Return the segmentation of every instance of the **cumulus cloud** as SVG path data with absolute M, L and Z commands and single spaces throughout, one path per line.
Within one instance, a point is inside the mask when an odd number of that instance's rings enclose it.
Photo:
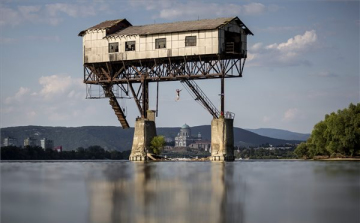
M 70 76 L 56 75 L 52 75 L 50 76 L 44 76 L 39 79 L 39 83 L 42 87 L 41 91 L 39 92 L 39 96 L 40 95 L 46 99 L 50 99 L 55 96 L 60 94 L 61 95 L 67 95 L 71 94 L 72 96 L 75 94 L 73 88 L 82 87 L 82 80 L 80 79 L 75 79 Z
M 64 15 L 70 17 L 84 17 L 95 16 L 99 12 L 103 12 L 109 7 L 104 3 L 75 4 L 65 3 L 52 3 L 54 4 L 38 5 L 30 5 L 32 6 L 23 5 L 15 7 L 8 7 L 0 4 L 0 14 L 3 16 L 0 16 L 0 26 L 11 25 L 17 25 L 28 22 L 33 23 L 43 23 L 53 25 L 57 25 L 65 19 Z
M 54 123 L 54 125 L 62 125 L 63 121 L 75 120 L 83 118 L 91 118 L 88 116 L 94 116 L 94 112 L 90 109 L 94 104 L 85 99 L 85 86 L 80 78 L 74 78 L 65 74 L 61 74 L 59 75 L 52 75 L 39 78 L 37 90 L 26 87 L 20 87 L 17 92 L 1 101 L 0 111 L 4 121 L 2 125 L 6 126 L 23 125 L 47 123 Z
M 283 121 L 292 121 L 297 116 L 299 112 L 297 108 L 292 108 L 290 109 L 289 109 L 285 112 L 283 117 Z
M 14 96 L 7 97 L 5 100 L 6 105 L 7 104 L 10 104 L 15 101 L 18 102 L 19 102 L 23 101 L 25 97 L 29 94 L 30 90 L 29 88 L 21 87 L 20 88 L 16 93 Z
M 256 43 L 249 48 L 249 54 L 248 61 L 250 61 L 249 66 L 289 66 L 306 65 L 310 65 L 310 62 L 302 58 L 301 55 L 309 51 L 316 45 L 317 41 L 317 35 L 315 30 L 306 31 L 303 35 L 297 35 L 289 39 L 285 42 L 281 43 L 275 43 L 264 46 L 264 43 Z
M 312 43 L 316 42 L 317 38 L 317 36 L 315 30 L 310 30 L 312 31 L 307 31 L 302 35 L 298 35 L 294 37 L 289 39 L 287 42 L 278 44 L 275 43 L 267 46 L 266 48 L 269 49 L 277 49 L 283 51 L 299 51 L 305 49 L 310 46 L 311 46 Z

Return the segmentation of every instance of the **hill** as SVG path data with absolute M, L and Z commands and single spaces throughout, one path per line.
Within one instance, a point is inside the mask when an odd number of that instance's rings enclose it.
M 125 130 L 120 127 L 108 126 L 95 126 L 73 127 L 54 127 L 32 126 L 20 126 L 18 127 L 9 127 L 0 129 L 2 140 L 6 137 L 12 137 L 17 139 L 19 145 L 23 145 L 23 140 L 28 137 L 32 137 L 36 139 L 39 146 L 41 138 L 47 138 L 54 141 L 54 146 L 62 145 L 64 150 L 74 150 L 79 147 L 87 147 L 95 145 L 98 145 L 107 150 L 114 150 L 123 151 L 131 149 L 134 131 L 133 127 Z M 255 146 L 267 143 L 274 145 L 274 146 L 289 143 L 299 143 L 299 141 L 291 141 L 261 136 L 243 129 L 234 127 L 234 141 L 235 145 L 246 146 Z M 203 139 L 211 139 L 211 130 L 210 125 L 191 127 L 192 134 L 195 135 L 199 132 L 201 132 Z M 157 128 L 157 135 L 164 135 L 165 137 L 174 138 L 178 133 L 180 128 L 164 128 L 161 127 Z
M 288 140 L 293 140 L 306 141 L 310 136 L 310 134 L 298 133 L 285 130 L 269 128 L 261 128 L 257 129 L 245 129 L 251 132 L 255 133 L 259 135 L 268 137 L 273 138 Z

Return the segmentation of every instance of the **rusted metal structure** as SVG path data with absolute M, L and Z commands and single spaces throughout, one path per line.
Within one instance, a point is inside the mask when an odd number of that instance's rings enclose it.
M 149 107 L 149 98 L 148 87 L 150 82 L 175 81 L 181 81 L 195 97 L 210 113 L 215 119 L 225 112 L 224 103 L 224 78 L 242 77 L 245 61 L 247 57 L 247 35 L 254 35 L 238 17 L 222 18 L 138 26 L 133 26 L 125 19 L 106 21 L 80 32 L 79 36 L 83 36 L 83 49 L 84 81 L 88 86 L 87 98 L 98 98 L 105 97 L 110 99 L 110 104 L 114 110 L 123 128 L 129 128 L 123 109 L 117 101 L 118 96 L 114 94 L 115 88 L 119 90 L 126 96 L 132 95 L 142 118 L 146 118 Z M 221 111 L 218 111 L 193 80 L 203 80 L 212 78 L 221 78 Z M 92 85 L 102 86 L 103 91 L 99 96 L 93 96 L 90 90 Z M 136 83 L 140 84 L 135 88 Z

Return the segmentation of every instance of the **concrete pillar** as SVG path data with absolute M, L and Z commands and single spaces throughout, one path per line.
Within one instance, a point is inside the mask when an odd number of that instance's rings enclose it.
M 156 136 L 156 130 L 155 121 L 151 121 L 147 119 L 143 118 L 138 118 L 136 121 L 135 125 L 133 143 L 131 153 L 129 159 L 131 161 L 141 161 L 143 162 L 147 160 L 147 150 L 150 149 L 150 143 L 154 136 Z
M 148 110 L 147 113 L 147 119 L 150 121 L 154 121 L 155 122 L 156 111 L 152 110 Z
M 221 117 L 217 119 L 213 119 L 211 123 L 211 153 L 210 160 L 213 161 L 233 161 L 235 160 L 234 153 L 234 147 L 233 124 L 233 119 L 228 119 Z

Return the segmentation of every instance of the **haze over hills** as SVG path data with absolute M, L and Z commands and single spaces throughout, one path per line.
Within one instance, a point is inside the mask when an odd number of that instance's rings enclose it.
M 246 130 L 257 134 L 263 136 L 280 139 L 289 140 L 295 140 L 306 141 L 310 136 L 310 134 L 298 133 L 285 130 L 269 128 L 261 128 L 257 129 L 246 129 Z
M 95 126 L 73 127 L 54 127 L 32 126 L 21 126 L 17 127 L 9 127 L 0 129 L 2 139 L 9 137 L 17 138 L 18 145 L 22 146 L 24 138 L 31 137 L 37 139 L 38 146 L 40 143 L 40 139 L 47 138 L 54 141 L 54 146 L 62 145 L 64 150 L 74 150 L 79 147 L 84 147 L 84 148 L 95 145 L 98 145 L 108 150 L 115 150 L 122 151 L 131 149 L 134 131 L 134 128 L 127 129 L 125 130 L 120 127 L 110 126 Z M 278 139 L 262 136 L 240 128 L 234 127 L 234 142 L 236 146 L 255 146 L 267 143 L 275 146 L 290 143 L 292 144 L 300 142 L 295 140 L 288 140 Z M 192 135 L 197 135 L 200 131 L 203 139 L 211 140 L 211 130 L 210 125 L 204 125 L 202 126 L 191 127 Z M 157 128 L 157 135 L 163 135 L 168 138 L 174 138 L 178 133 L 180 129 L 179 127 L 173 128 L 164 128 L 161 127 Z

